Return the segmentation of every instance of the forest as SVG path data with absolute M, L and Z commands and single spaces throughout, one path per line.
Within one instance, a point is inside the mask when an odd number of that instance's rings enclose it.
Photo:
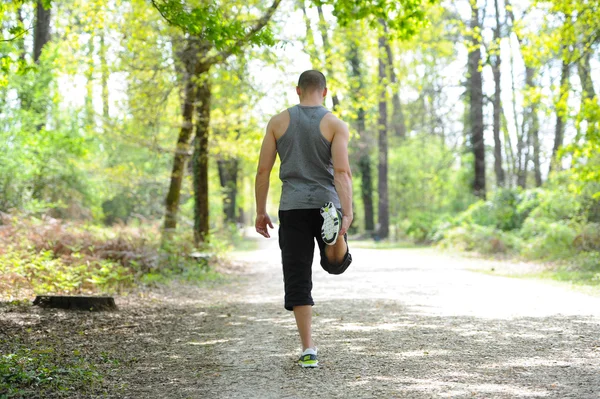
M 317 68 L 328 78 L 325 106 L 349 125 L 354 217 L 349 233 L 350 248 L 360 248 L 346 285 L 335 285 L 346 301 L 323 304 L 314 317 L 325 342 L 352 362 L 325 359 L 328 392 L 361 398 L 360 387 L 381 388 L 379 397 L 401 397 L 387 385 L 412 374 L 397 387 L 421 389 L 450 396 L 441 380 L 450 363 L 458 371 L 447 381 L 467 381 L 453 391 L 476 397 L 591 397 L 597 384 L 597 323 L 579 317 L 599 308 L 592 299 L 526 286 L 460 269 L 479 264 L 489 274 L 502 264 L 586 290 L 600 288 L 600 7 L 597 0 L 3 0 L 0 8 L 0 398 L 114 397 L 225 397 L 243 384 L 243 391 L 284 398 L 280 372 L 291 373 L 285 354 L 274 354 L 264 366 L 268 377 L 254 372 L 256 342 L 292 352 L 291 343 L 272 341 L 289 335 L 291 319 L 279 320 L 280 268 L 277 254 L 252 265 L 254 274 L 232 277 L 223 272 L 242 268 L 229 257 L 259 257 L 255 220 L 254 182 L 261 143 L 270 117 L 299 102 L 294 88 L 302 71 Z M 30 301 L 38 294 L 116 295 L 119 313 L 57 312 L 34 309 Z M 267 210 L 276 223 L 281 185 L 275 163 Z M 523 316 L 514 324 L 498 316 L 503 311 Z M 423 310 L 442 306 L 444 318 L 428 316 Z M 427 302 L 433 296 L 453 289 L 455 296 Z M 364 359 L 353 357 L 368 345 L 375 345 Z M 473 370 L 493 360 L 476 380 Z M 365 274 L 361 263 L 383 273 Z M 313 383 L 286 391 L 291 397 Z M 436 373 L 429 387 L 424 370 Z M 445 253 L 462 253 L 460 262 Z M 503 371 L 506 364 L 524 367 Z M 517 380 L 523 386 L 503 388 Z M 240 281 L 261 289 L 248 290 Z
M 144 279 L 151 281 L 169 273 L 195 273 L 186 255 L 195 250 L 224 253 L 241 241 L 243 227 L 254 223 L 253 183 L 261 140 L 270 116 L 298 102 L 293 89 L 302 70 L 319 69 L 327 75 L 329 94 L 324 105 L 350 125 L 355 216 L 350 235 L 382 246 L 405 242 L 459 249 L 488 255 L 556 263 L 560 278 L 600 285 L 600 51 L 600 8 L 594 0 L 476 1 L 369 1 L 333 0 L 181 2 L 173 0 L 13 0 L 0 4 L 0 74 L 0 265 L 2 290 L 9 296 L 37 292 L 109 291 Z M 276 215 L 280 185 L 276 170 L 272 175 L 269 213 Z

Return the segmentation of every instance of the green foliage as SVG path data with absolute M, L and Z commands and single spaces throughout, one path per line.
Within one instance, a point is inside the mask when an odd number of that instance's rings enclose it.
M 53 393 L 59 393 L 59 397 L 66 397 L 87 392 L 103 380 L 93 363 L 84 357 L 77 350 L 73 353 L 56 353 L 58 349 L 48 348 L 33 348 L 19 347 L 13 352 L 0 355 L 0 397 L 4 398 L 31 397 L 38 397 Z
M 180 28 L 185 32 L 197 37 L 217 50 L 230 50 L 233 54 L 241 52 L 241 45 L 247 41 L 255 45 L 274 45 L 274 38 L 269 29 L 263 29 L 251 33 L 250 28 L 243 18 L 238 17 L 245 14 L 249 17 L 253 15 L 252 8 L 261 9 L 264 2 L 247 3 L 232 2 L 226 4 L 211 2 L 205 2 L 199 5 L 195 5 L 175 0 L 153 0 L 152 4 L 169 23 Z M 279 1 L 273 3 L 276 9 Z
M 475 224 L 466 224 L 458 227 L 450 228 L 444 232 L 444 237 L 441 242 L 443 247 L 451 247 L 466 251 L 474 251 L 486 254 L 516 254 L 520 251 L 522 244 L 518 237 L 510 232 L 505 232 L 494 227 L 490 226 L 483 226 Z
M 42 220 L 15 218 L 7 221 L 5 217 L 3 229 L 0 233 L 0 291 L 3 296 L 25 297 L 35 294 L 62 293 L 68 294 L 91 293 L 110 293 L 127 291 L 137 283 L 162 282 L 179 279 L 188 281 L 217 280 L 221 276 L 213 270 L 212 265 L 222 260 L 225 252 L 230 249 L 230 240 L 215 237 L 203 248 L 192 248 L 190 234 L 175 234 L 168 240 L 161 242 L 157 226 L 99 228 L 76 224 L 68 225 L 47 217 Z M 212 255 L 208 260 L 196 260 L 189 255 L 198 250 Z
M 568 258 L 575 254 L 576 250 L 574 243 L 577 236 L 577 230 L 572 226 L 559 222 L 548 222 L 540 220 L 529 219 L 523 229 L 523 235 L 529 238 L 528 243 L 524 249 L 523 254 L 526 258 L 533 259 L 542 259 L 551 260 Z
M 342 26 L 347 26 L 354 25 L 357 20 L 366 19 L 369 25 L 373 28 L 381 27 L 380 21 L 384 21 L 396 37 L 407 39 L 414 35 L 421 29 L 427 25 L 426 12 L 428 4 L 433 4 L 437 2 L 436 0 L 429 0 L 425 1 L 419 0 L 362 0 L 358 1 L 352 0 L 312 0 L 318 4 L 329 4 L 333 6 L 333 13 L 336 17 Z
M 436 137 L 430 137 L 423 135 L 404 140 L 401 145 L 390 150 L 389 159 L 389 191 L 392 220 L 400 234 L 408 236 L 420 242 L 431 241 L 436 232 L 438 225 L 445 221 L 445 216 L 464 209 L 473 201 L 473 197 L 469 194 L 468 181 L 464 176 L 470 172 L 466 169 L 455 164 L 455 154 Z
M 508 190 L 498 190 L 490 201 L 480 201 L 474 204 L 447 224 L 441 224 L 434 236 L 434 240 L 444 247 L 449 247 L 486 254 L 510 254 L 529 260 L 558 261 L 561 265 L 553 277 L 563 280 L 570 276 L 579 283 L 597 284 L 597 275 L 599 271 L 598 254 L 600 250 L 600 224 L 590 221 L 590 217 L 596 209 L 587 202 L 595 200 L 589 196 L 583 196 L 576 193 L 582 190 L 569 191 L 560 189 L 560 184 L 557 189 L 535 189 L 522 191 Z

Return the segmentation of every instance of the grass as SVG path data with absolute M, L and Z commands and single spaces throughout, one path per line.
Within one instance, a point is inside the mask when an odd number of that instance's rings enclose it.
M 501 268 L 493 268 L 469 269 L 472 271 L 489 275 L 513 278 L 530 279 L 552 282 L 560 286 L 570 288 L 577 291 L 596 296 L 600 296 L 600 265 L 593 265 L 589 267 L 574 266 L 572 263 L 568 263 L 564 262 L 554 262 L 545 264 L 543 267 L 526 267 L 521 271 L 513 268 L 509 271 Z
M 351 248 L 374 249 L 388 250 L 389 249 L 407 249 L 426 248 L 430 246 L 426 245 L 418 244 L 408 241 L 385 241 L 363 240 L 355 240 L 349 239 L 349 245 Z
M 0 398 L 14 398 L 41 397 L 51 393 L 60 397 L 70 397 L 74 394 L 84 393 L 101 383 L 102 377 L 92 362 L 77 351 L 70 353 L 63 353 L 59 350 L 49 347 L 29 348 L 21 346 L 16 348 L 9 353 L 0 355 Z

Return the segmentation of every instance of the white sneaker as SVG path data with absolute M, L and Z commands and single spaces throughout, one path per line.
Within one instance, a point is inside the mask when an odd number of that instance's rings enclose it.
M 321 230 L 321 235 L 324 242 L 328 245 L 334 245 L 337 240 L 341 226 L 341 215 L 335 207 L 332 202 L 328 202 L 320 209 L 320 213 L 324 220 Z

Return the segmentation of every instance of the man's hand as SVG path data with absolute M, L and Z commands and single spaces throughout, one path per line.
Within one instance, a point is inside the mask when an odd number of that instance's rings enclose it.
M 256 231 L 263 236 L 267 238 L 271 238 L 270 237 L 267 227 L 268 225 L 271 229 L 275 229 L 274 228 L 270 219 L 268 215 L 266 214 L 257 214 L 255 225 Z
M 353 220 L 353 216 L 348 215 L 344 215 L 343 214 L 341 227 L 339 232 L 339 236 L 344 236 L 346 233 L 351 224 Z

